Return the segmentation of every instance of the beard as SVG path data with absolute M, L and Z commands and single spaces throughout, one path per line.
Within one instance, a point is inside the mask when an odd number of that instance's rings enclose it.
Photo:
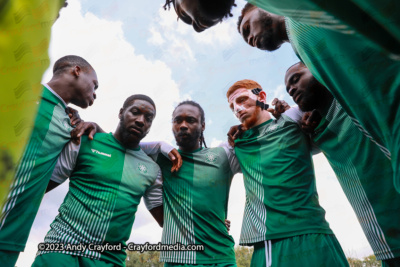
M 277 50 L 277 49 L 281 46 L 276 44 L 273 27 L 272 26 L 273 22 L 271 16 L 268 14 L 261 11 L 259 11 L 261 15 L 259 16 L 261 16 L 260 21 L 261 19 L 263 29 L 265 29 L 262 33 L 258 44 L 257 47 L 262 50 L 273 51 Z
M 261 108 L 257 106 L 256 107 L 255 111 L 251 114 L 251 116 L 245 119 L 242 123 L 246 130 L 252 128 L 256 123 L 258 121 L 259 115 L 261 112 Z
M 307 93 L 303 93 L 301 101 L 299 101 L 298 105 L 301 110 L 305 112 L 310 111 L 311 111 L 318 108 L 318 104 L 323 102 L 325 96 L 324 93 L 326 89 L 325 89 L 323 85 L 318 82 L 315 77 L 312 77 L 307 85 Z
M 121 136 L 124 141 L 137 142 L 139 143 L 141 139 L 143 139 L 147 134 L 146 132 L 138 133 L 131 133 L 128 128 L 127 129 L 123 116 L 120 120 L 120 129 L 122 130 L 121 135 Z
M 180 147 L 184 148 L 185 149 L 190 149 L 194 147 L 199 143 L 201 134 L 201 130 L 200 129 L 196 129 L 190 134 L 185 131 L 185 132 L 180 131 L 174 134 L 176 140 L 176 144 Z

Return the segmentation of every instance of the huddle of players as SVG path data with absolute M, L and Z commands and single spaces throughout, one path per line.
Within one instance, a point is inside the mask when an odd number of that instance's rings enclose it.
M 163 251 L 160 258 L 169 266 L 184 264 L 214 264 L 218 266 L 235 266 L 233 242 L 224 225 L 230 184 L 233 174 L 243 171 L 246 193 L 246 202 L 240 244 L 255 246 L 251 266 L 348 266 L 342 250 L 324 217 L 325 213 L 318 203 L 308 135 L 304 134 L 300 126 L 302 114 L 293 107 L 274 121 L 265 109 L 266 96 L 258 83 L 248 80 L 236 82 L 227 92 L 228 102 L 246 131 L 235 139 L 235 149 L 225 144 L 217 148 L 203 148 L 204 113 L 199 105 L 191 101 L 180 103 L 173 113 L 173 130 L 182 158 L 182 168 L 177 172 L 171 173 L 171 161 L 166 157 L 171 148 L 161 148 L 159 144 L 139 145 L 139 141 L 147 134 L 155 114 L 155 104 L 147 96 L 135 95 L 126 100 L 120 112 L 120 122 L 114 134 L 98 133 L 94 138 L 83 136 L 79 146 L 68 142 L 70 128 L 68 115 L 64 110 L 69 102 L 85 107 L 93 103 L 97 81 L 94 70 L 88 63 L 64 62 L 59 69 L 55 66 L 53 79 L 45 87 L 34 131 L 17 174 L 13 187 L 1 218 L 0 241 L 1 256 L 12 265 L 25 245 L 29 231 L 50 177 L 57 184 L 70 177 L 70 189 L 45 239 L 46 243 L 112 243 L 125 242 L 128 238 L 138 204 L 143 195 L 147 207 L 156 219 L 164 227 L 162 243 L 203 244 L 205 251 Z M 349 200 L 378 259 L 383 259 L 383 265 L 397 266 L 400 246 L 398 215 L 399 195 L 392 184 L 395 171 L 391 166 L 394 155 L 380 141 L 366 136 L 358 129 L 364 125 L 345 114 L 346 106 L 328 91 L 329 80 L 321 84 L 302 62 L 288 69 L 285 78 L 287 90 L 302 111 L 316 110 L 308 118 L 322 117 L 311 134 L 311 140 L 328 158 Z M 289 39 L 299 55 L 312 57 L 306 48 L 299 49 L 292 42 L 304 43 L 300 40 L 294 41 L 296 21 L 269 14 L 248 4 L 243 11 L 237 28 L 249 44 L 271 50 Z M 80 265 L 124 265 L 124 251 L 98 253 L 93 251 L 56 253 L 40 252 L 34 263 L 38 266 L 69 264 Z M 63 95 L 59 81 L 60 75 L 76 93 Z M 143 150 L 153 157 L 159 167 L 144 154 Z M 161 172 L 163 177 L 164 205 L 161 190 Z M 367 61 L 377 55 L 371 52 L 367 56 Z M 396 139 L 392 134 L 386 140 Z
M 399 130 L 400 100 L 400 23 L 399 18 L 400 4 L 392 1 L 360 0 L 343 1 L 293 0 L 249 0 L 243 10 L 238 22 L 238 31 L 249 45 L 264 50 L 274 51 L 280 47 L 282 43 L 289 42 L 301 62 L 287 71 L 285 82 L 289 93 L 302 110 L 311 111 L 314 107 L 318 110 L 307 117 L 304 127 L 317 126 L 312 136 L 314 142 L 328 158 L 362 226 L 368 240 L 377 258 L 381 260 L 383 266 L 400 266 L 399 225 L 399 218 L 390 218 L 395 214 L 399 214 L 398 197 L 400 190 L 400 160 L 399 156 L 400 134 Z M 174 8 L 182 21 L 192 25 L 196 31 L 208 28 L 221 21 L 230 14 L 234 1 L 230 0 L 220 0 L 211 5 L 209 1 L 195 1 L 191 6 L 183 1 L 173 1 Z M 324 104 L 316 102 L 310 105 L 312 99 L 302 88 L 325 88 L 325 94 L 320 90 L 313 90 L 314 98 L 325 98 Z M 312 122 L 318 115 L 323 119 L 319 122 Z M 219 8 L 219 14 L 210 10 Z M 308 80 L 311 84 L 303 83 Z

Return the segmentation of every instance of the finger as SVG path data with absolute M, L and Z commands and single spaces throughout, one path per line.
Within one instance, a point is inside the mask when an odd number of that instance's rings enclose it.
M 82 128 L 76 128 L 75 136 L 76 138 L 80 138 L 84 133 L 85 132 L 85 128 L 81 127 Z
M 228 137 L 228 142 L 231 147 L 234 147 L 234 143 L 233 139 L 229 138 Z
M 239 136 L 240 134 L 240 131 L 238 131 L 232 136 L 233 144 L 235 139 L 236 140 Z
M 178 159 L 178 167 L 176 171 L 178 171 L 181 167 L 183 163 L 183 160 L 181 156 L 179 156 Z
M 281 101 L 277 101 L 275 106 L 275 110 L 281 113 L 284 113 L 282 112 L 283 106 L 282 104 Z
M 88 137 L 91 141 L 92 140 L 94 139 L 95 132 L 96 134 L 96 129 L 92 129 L 89 134 Z
M 276 99 L 275 97 L 271 103 L 271 105 L 275 106 L 278 101 L 277 97 Z
M 288 110 L 290 107 L 288 103 L 286 101 L 282 100 L 282 104 L 285 110 Z
M 308 121 L 307 120 L 310 114 L 308 112 L 304 114 L 302 118 L 302 122 Z
M 319 120 L 320 116 L 319 112 L 317 111 L 313 111 L 315 112 L 312 112 L 309 119 L 310 119 L 310 120 L 315 122 Z
M 80 143 L 80 138 L 72 138 L 72 142 L 77 145 L 81 144 Z

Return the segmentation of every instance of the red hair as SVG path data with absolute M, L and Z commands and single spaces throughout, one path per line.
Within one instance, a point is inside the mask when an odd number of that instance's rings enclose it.
M 238 81 L 233 84 L 228 90 L 226 94 L 227 98 L 235 91 L 242 88 L 245 89 L 251 90 L 257 88 L 258 88 L 262 89 L 261 85 L 253 80 L 245 79 L 244 80 Z

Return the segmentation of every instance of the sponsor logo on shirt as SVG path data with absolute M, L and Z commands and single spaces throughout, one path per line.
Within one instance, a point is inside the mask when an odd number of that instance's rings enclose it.
M 206 156 L 206 162 L 211 163 L 215 163 L 217 161 L 218 157 L 216 154 L 212 153 L 207 153 Z
M 140 163 L 138 163 L 137 167 L 140 173 L 141 172 L 143 174 L 147 173 L 147 169 L 148 170 L 146 166 L 144 164 Z
M 93 153 L 101 155 L 106 156 L 111 158 L 111 154 L 107 154 L 103 152 L 97 151 L 99 150 L 91 149 Z

